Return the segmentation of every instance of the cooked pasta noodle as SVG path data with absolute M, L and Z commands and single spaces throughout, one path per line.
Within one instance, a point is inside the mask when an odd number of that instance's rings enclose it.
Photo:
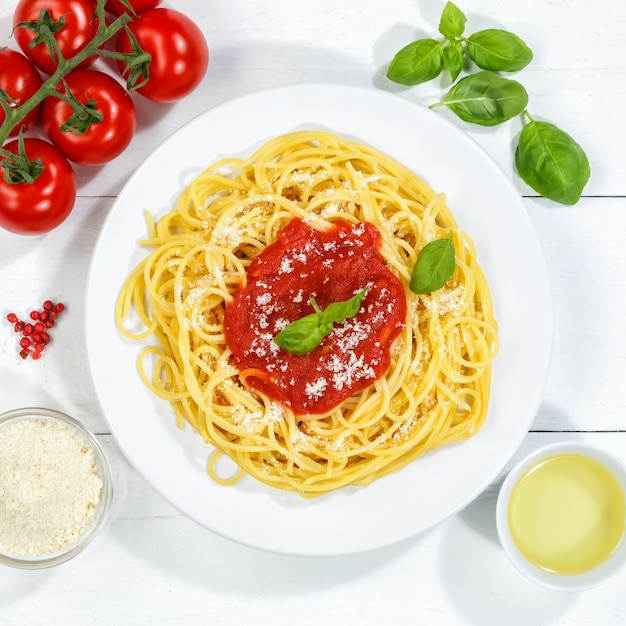
M 153 393 L 171 403 L 179 428 L 187 421 L 215 451 L 207 469 L 216 481 L 231 484 L 247 473 L 267 485 L 312 497 L 349 485 L 364 485 L 401 468 L 428 451 L 475 435 L 485 420 L 490 394 L 491 366 L 499 343 L 489 287 L 479 266 L 471 238 L 460 230 L 442 195 L 435 192 L 410 170 L 374 149 L 325 132 L 301 131 L 273 138 L 248 157 L 217 160 L 184 189 L 174 209 L 154 222 L 148 214 L 148 236 L 140 245 L 153 248 L 129 276 L 120 293 L 116 310 L 116 321 L 122 334 L 134 340 L 157 339 L 142 350 L 137 362 L 141 378 Z M 386 265 L 405 287 L 408 311 L 404 327 L 392 346 L 390 367 L 383 376 L 326 414 L 301 416 L 245 384 L 234 362 L 224 334 L 224 312 L 235 291 L 246 281 L 246 270 L 254 258 L 276 239 L 276 233 L 296 217 L 324 231 L 336 220 L 374 223 L 382 233 L 381 253 Z M 449 235 L 452 230 L 456 257 L 455 272 L 442 289 L 423 295 L 413 294 L 408 287 L 415 258 L 426 243 Z M 234 477 L 219 477 L 216 459 L 227 454 L 241 469 Z M 130 320 L 137 317 L 143 328 L 135 333 Z

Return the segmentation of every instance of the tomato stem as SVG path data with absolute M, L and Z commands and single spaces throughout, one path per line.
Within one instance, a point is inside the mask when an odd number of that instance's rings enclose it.
M 10 184 L 17 184 L 23 182 L 31 185 L 41 174 L 43 170 L 43 165 L 40 159 L 30 160 L 26 154 L 23 135 L 21 129 L 18 138 L 18 149 L 16 153 L 13 153 L 0 148 L 0 154 L 4 159 L 2 164 L 4 180 Z
M 5 118 L 0 128 L 0 145 L 3 145 L 13 130 L 23 119 L 27 115 L 49 96 L 59 97 L 57 87 L 64 77 L 79 66 L 85 60 L 95 56 L 101 56 L 112 57 L 119 60 L 131 62 L 138 56 L 137 52 L 126 54 L 113 53 L 103 49 L 104 44 L 110 40 L 134 18 L 127 13 L 123 13 L 112 22 L 107 25 L 104 7 L 107 0 L 97 0 L 95 17 L 98 21 L 98 28 L 92 40 L 79 52 L 69 59 L 65 59 L 49 26 L 42 24 L 40 34 L 44 42 L 38 45 L 45 45 L 52 46 L 58 61 L 56 69 L 43 83 L 35 94 L 18 107 L 11 107 L 5 99 L 0 97 L 0 104 L 5 112 Z

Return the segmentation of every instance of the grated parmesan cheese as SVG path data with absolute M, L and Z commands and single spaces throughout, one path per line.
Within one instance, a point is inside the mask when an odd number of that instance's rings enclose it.
M 242 227 L 238 225 L 233 221 L 224 220 L 215 225 L 212 232 L 210 240 L 212 244 L 230 249 L 234 248 L 241 244 L 244 237 L 245 233 Z
M 53 554 L 70 548 L 78 542 L 94 520 L 101 499 L 103 484 L 94 452 L 83 437 L 69 426 L 61 422 L 33 417 L 9 422 L 0 428 L 0 550 L 13 555 L 29 557 Z

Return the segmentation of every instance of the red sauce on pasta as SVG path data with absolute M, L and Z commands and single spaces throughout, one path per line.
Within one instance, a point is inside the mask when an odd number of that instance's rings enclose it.
M 248 269 L 246 283 L 234 295 L 234 301 L 226 307 L 224 324 L 226 339 L 242 378 L 247 385 L 290 407 L 297 415 L 325 413 L 382 376 L 390 365 L 390 345 L 403 328 L 406 315 L 406 299 L 402 284 L 387 268 L 380 253 L 381 235 L 375 225 L 364 222 L 352 225 L 345 221 L 336 221 L 328 231 L 317 231 L 301 220 L 294 219 L 278 233 L 277 239 L 255 258 Z M 289 323 L 313 312 L 310 296 L 322 310 L 332 303 L 346 301 L 367 286 L 368 290 L 356 316 L 336 325 L 318 347 L 303 355 L 295 355 L 279 347 L 272 339 Z

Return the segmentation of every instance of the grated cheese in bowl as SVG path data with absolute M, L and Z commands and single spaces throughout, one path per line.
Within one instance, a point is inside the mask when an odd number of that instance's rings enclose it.
M 25 408 L 0 415 L 0 563 L 23 568 L 42 568 L 65 562 L 83 550 L 94 538 L 106 520 L 112 497 L 112 479 L 110 466 L 102 448 L 92 433 L 76 420 L 64 414 L 47 409 Z

